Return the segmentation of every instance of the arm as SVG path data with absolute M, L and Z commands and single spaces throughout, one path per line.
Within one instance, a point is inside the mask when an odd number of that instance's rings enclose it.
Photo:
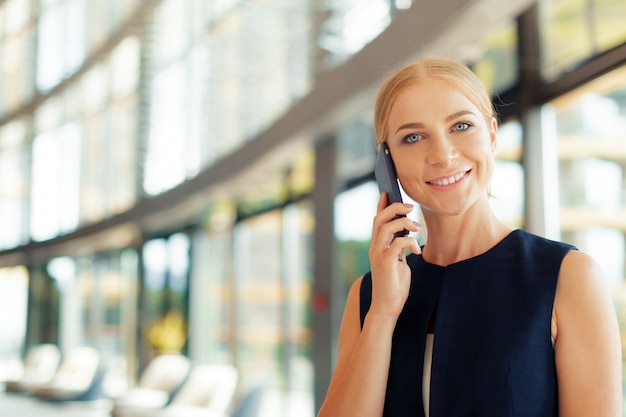
M 338 416 L 346 417 L 353 416 L 381 416 L 383 408 L 390 358 L 392 333 L 395 327 L 395 320 L 368 314 L 361 331 L 359 312 L 359 291 L 362 277 L 353 284 L 349 293 L 341 326 L 339 336 L 338 356 L 335 371 L 328 390 L 326 398 L 317 417 Z
M 570 251 L 563 260 L 557 286 L 554 308 L 554 318 L 556 326 L 555 343 L 555 352 L 559 392 L 560 416 L 565 417 L 578 417 L 595 415 L 609 417 L 618 417 L 622 415 L 622 362 L 619 330 L 615 312 L 610 296 L 606 288 L 601 270 L 592 258 L 578 251 Z
M 317 417 L 381 417 L 383 410 L 391 353 L 392 337 L 396 322 L 408 295 L 411 276 L 411 271 L 404 259 L 398 261 L 398 255 L 408 248 L 417 253 L 420 249 L 412 237 L 399 237 L 392 241 L 394 233 L 404 229 L 417 232 L 418 226 L 405 217 L 391 221 L 398 214 L 407 214 L 412 207 L 396 203 L 388 207 L 384 193 L 378 204 L 378 213 L 374 222 L 369 254 L 372 271 L 372 303 L 361 330 L 359 311 L 361 278 L 353 284 L 349 293 L 340 330 L 337 364 L 324 402 Z

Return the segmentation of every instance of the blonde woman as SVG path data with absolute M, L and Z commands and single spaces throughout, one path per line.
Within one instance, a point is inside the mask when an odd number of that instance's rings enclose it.
M 416 416 L 445 417 L 559 416 L 563 417 L 622 416 L 620 337 L 615 313 L 599 267 L 592 258 L 573 247 L 502 225 L 490 208 L 488 191 L 494 168 L 498 128 L 489 94 L 476 76 L 462 64 L 441 58 L 429 58 L 408 64 L 392 75 L 382 86 L 375 106 L 375 127 L 378 143 L 387 142 L 401 183 L 407 194 L 420 205 L 428 232 L 427 242 L 421 249 L 412 236 L 393 238 L 395 233 L 404 229 L 415 232 L 422 227 L 405 216 L 412 208 L 397 202 L 388 206 L 386 194 L 382 193 L 373 226 L 369 253 L 371 272 L 358 279 L 350 290 L 340 331 L 337 365 L 319 417 Z M 414 254 L 398 258 L 407 249 Z

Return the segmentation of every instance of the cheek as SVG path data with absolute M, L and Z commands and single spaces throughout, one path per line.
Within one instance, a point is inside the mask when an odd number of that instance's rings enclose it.
M 406 183 L 414 180 L 417 175 L 419 168 L 418 163 L 411 159 L 406 157 L 406 154 L 401 157 L 394 158 L 394 164 L 396 169 L 396 173 L 399 179 L 403 179 Z

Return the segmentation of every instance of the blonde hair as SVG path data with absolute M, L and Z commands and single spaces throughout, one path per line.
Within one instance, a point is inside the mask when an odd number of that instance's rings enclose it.
M 431 80 L 440 80 L 448 82 L 468 98 L 478 109 L 488 123 L 495 117 L 495 111 L 490 96 L 481 80 L 466 66 L 459 62 L 439 57 L 428 57 L 406 64 L 389 77 L 379 90 L 374 109 L 374 128 L 378 144 L 386 140 L 388 125 L 388 120 L 391 109 L 398 95 L 406 89 L 419 83 Z

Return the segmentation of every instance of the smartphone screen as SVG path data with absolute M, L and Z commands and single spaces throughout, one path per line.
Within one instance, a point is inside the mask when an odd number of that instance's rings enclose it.
M 375 167 L 375 175 L 378 186 L 381 193 L 387 193 L 388 205 L 397 202 L 402 202 L 402 198 L 395 168 L 387 142 L 383 142 L 381 145 L 379 150 Z M 396 237 L 408 235 L 408 231 L 404 230 L 395 234 Z M 397 216 L 401 218 L 406 216 Z

